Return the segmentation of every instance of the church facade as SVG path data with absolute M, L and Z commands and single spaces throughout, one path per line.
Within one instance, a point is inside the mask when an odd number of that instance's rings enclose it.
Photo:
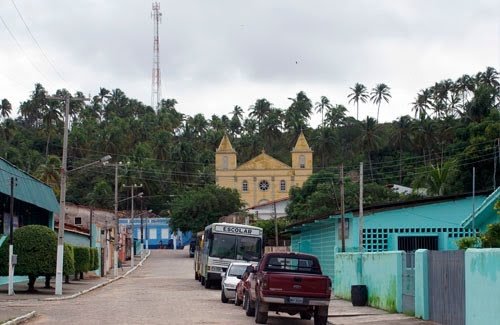
M 274 158 L 264 152 L 250 160 L 238 166 L 237 159 L 237 153 L 233 148 L 229 138 L 225 134 L 216 152 L 215 166 L 216 168 L 216 184 L 222 187 L 236 189 L 240 194 L 247 207 L 264 204 L 287 198 L 289 190 L 293 186 L 301 187 L 312 173 L 313 169 L 313 152 L 309 146 L 302 132 L 299 136 L 295 145 L 291 152 L 292 167 Z

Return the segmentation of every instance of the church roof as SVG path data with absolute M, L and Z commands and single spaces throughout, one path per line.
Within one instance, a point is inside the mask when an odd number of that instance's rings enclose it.
M 312 152 L 311 148 L 310 148 L 306 139 L 302 131 L 301 132 L 298 138 L 295 146 L 292 151 L 293 152 Z
M 270 156 L 263 151 L 261 154 L 248 161 L 237 168 L 237 170 L 262 170 L 291 169 L 291 167 L 284 163 Z
M 235 153 L 235 151 L 226 133 L 224 135 L 217 150 L 217 152 L 228 152 Z

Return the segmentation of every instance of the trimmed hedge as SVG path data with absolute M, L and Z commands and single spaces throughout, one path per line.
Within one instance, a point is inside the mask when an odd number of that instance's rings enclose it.
M 75 273 L 75 264 L 74 251 L 74 247 L 70 244 L 66 244 L 65 242 L 64 247 L 63 270 L 63 273 L 66 277 Z
M 90 257 L 89 248 L 87 247 L 80 247 L 76 246 L 75 248 L 74 246 L 74 263 L 75 273 L 86 272 L 90 270 Z
M 91 248 L 92 262 L 92 264 L 90 270 L 97 270 L 99 267 L 99 252 L 98 248 Z

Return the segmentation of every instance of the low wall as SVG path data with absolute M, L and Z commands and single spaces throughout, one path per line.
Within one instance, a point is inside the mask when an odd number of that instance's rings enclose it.
M 500 249 L 468 249 L 465 254 L 465 264 L 466 320 L 466 324 L 493 324 L 498 323 L 498 319 L 500 295 Z
M 368 253 L 336 253 L 335 258 L 334 289 L 335 295 L 344 299 L 351 300 L 351 285 L 363 284 L 367 286 L 368 292 L 368 302 L 370 306 L 386 310 L 392 312 L 402 312 L 402 272 L 403 252 L 399 251 L 394 252 Z

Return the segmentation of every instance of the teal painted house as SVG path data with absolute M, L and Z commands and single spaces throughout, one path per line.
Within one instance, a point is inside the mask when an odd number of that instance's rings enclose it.
M 461 226 L 467 229 L 471 229 L 475 228 L 480 230 L 483 234 L 487 229 L 488 225 L 493 223 L 500 222 L 500 219 L 498 214 L 494 207 L 496 203 L 500 198 L 500 186 L 495 191 L 484 200 L 477 208 L 474 213 L 472 213 L 462 222 Z
M 364 212 L 362 236 L 363 252 L 383 252 L 399 250 L 410 252 L 423 248 L 434 250 L 457 250 L 456 240 L 473 234 L 472 228 L 466 228 L 461 224 L 473 212 L 473 201 L 476 207 L 488 202 L 488 193 L 479 193 L 474 200 L 470 194 L 444 197 L 430 198 L 371 207 L 365 207 Z M 291 250 L 316 255 L 320 260 L 324 273 L 328 275 L 333 279 L 335 265 L 334 254 L 342 249 L 341 217 L 338 213 L 321 219 L 314 219 L 290 225 L 286 231 L 291 233 Z M 360 224 L 359 211 L 356 209 L 345 212 L 345 252 L 359 252 L 360 240 Z
M 0 157 L 0 246 L 4 242 L 8 235 L 11 221 L 12 219 L 14 230 L 22 226 L 34 224 L 44 225 L 54 229 L 54 213 L 59 213 L 59 205 L 55 195 L 51 187 L 16 167 L 4 159 Z M 11 179 L 13 176 L 15 180 L 14 193 L 14 216 L 10 216 L 10 209 Z M 0 277 L 0 284 L 7 283 L 7 277 Z M 16 281 L 25 279 L 22 277 L 15 277 Z

